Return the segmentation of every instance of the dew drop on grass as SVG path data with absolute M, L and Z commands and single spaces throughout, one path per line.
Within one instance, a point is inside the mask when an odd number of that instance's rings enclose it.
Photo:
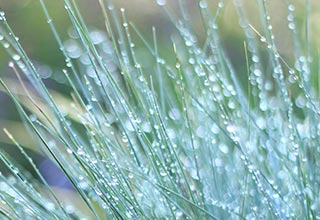
M 11 170 L 14 174 L 18 174 L 19 172 L 18 168 L 14 167 L 12 167 Z
M 79 148 L 77 151 L 77 154 L 80 156 L 84 155 L 85 151 L 84 153 L 83 149 Z
M 176 108 L 173 108 L 169 110 L 169 117 L 173 120 L 179 120 L 181 116 L 181 115 L 180 111 Z
M 207 6 L 208 6 L 206 1 L 202 0 L 199 2 L 200 9 L 201 8 L 207 8 Z
M 185 43 L 186 46 L 189 47 L 193 45 L 192 41 L 186 40 Z
M 291 14 L 290 13 L 287 17 L 287 19 L 290 23 L 291 22 L 294 20 L 294 16 Z
M 235 126 L 233 124 L 229 124 L 229 126 L 228 124 L 226 128 L 228 132 L 233 133 L 235 132 Z
M 160 176 L 165 177 L 167 174 L 162 168 L 160 171 Z
M 7 49 L 8 47 L 9 49 L 10 45 L 8 42 L 4 42 L 3 45 L 3 47 Z
M 177 220 L 178 219 L 182 217 L 183 216 L 183 212 L 179 210 L 175 212 L 175 216 Z
M 140 69 L 141 67 L 142 66 L 138 63 L 136 63 L 135 66 L 135 68 Z
M 143 123 L 141 126 L 141 128 L 144 132 L 149 133 L 152 131 L 150 124 L 146 123 Z
M 2 35 L 0 35 L 0 40 L 1 42 L 4 38 L 4 36 Z
M 166 0 L 157 0 L 157 4 L 161 6 L 164 6 L 166 4 Z
M 37 120 L 37 116 L 33 114 L 29 116 L 30 120 L 33 122 Z
M 211 27 L 216 30 L 217 28 L 218 30 L 218 25 L 215 23 L 213 23 Z
M 224 143 L 220 143 L 219 145 L 219 149 L 222 153 L 227 154 L 229 151 L 228 146 Z
M 211 128 L 211 132 L 214 134 L 218 134 L 220 129 L 219 129 L 218 125 L 214 124 L 213 124 Z
M 71 58 L 78 58 L 80 57 L 82 52 L 81 49 L 78 44 L 74 39 L 70 39 L 64 42 L 64 46 L 68 54 Z
M 157 58 L 157 63 L 164 65 L 165 64 L 165 60 L 161 58 Z
M 143 193 L 139 192 L 137 193 L 137 197 L 141 197 L 139 198 L 143 197 Z
M 265 129 L 266 127 L 266 120 L 262 117 L 258 117 L 256 121 L 257 125 L 260 129 Z
M 14 62 L 10 61 L 8 64 L 8 65 L 10 68 L 14 67 Z
M 128 176 L 129 179 L 131 179 L 135 176 L 131 173 L 129 173 Z
M 289 83 L 294 83 L 298 80 L 297 76 L 296 76 L 292 74 L 293 75 L 289 75 L 288 79 Z
M 50 202 L 46 202 L 45 206 L 48 211 L 52 211 L 56 208 L 55 207 L 54 203 Z
M 200 138 L 204 138 L 205 137 L 205 133 L 206 131 L 204 127 L 203 126 L 199 126 L 196 131 L 196 135 Z
M 133 130 L 134 132 L 134 127 L 132 125 L 130 121 L 126 121 L 125 123 L 125 127 L 127 130 L 132 132 Z
M 295 103 L 298 108 L 304 108 L 306 104 L 306 101 L 305 96 L 301 95 L 300 95 L 296 98 Z
M 42 79 L 46 79 L 50 77 L 52 74 L 52 69 L 49 67 L 45 65 L 39 65 L 39 67 L 37 67 L 39 74 Z
M 294 5 L 290 4 L 288 7 L 288 10 L 292 12 L 296 9 L 295 8 Z
M 295 28 L 295 24 L 291 22 L 291 23 L 288 24 L 288 28 L 291 30 L 294 30 Z
M 104 32 L 100 31 L 92 31 L 92 33 L 91 31 L 89 35 L 90 37 L 90 38 L 95 45 L 99 44 L 105 41 L 106 41 L 107 38 Z
M 70 214 L 74 213 L 75 209 L 72 205 L 68 204 L 69 205 L 66 205 L 65 209 L 68 214 Z
M 192 57 L 191 59 L 190 57 L 189 62 L 191 65 L 195 64 L 195 61 Z
M 229 100 L 228 105 L 229 108 L 231 109 L 235 109 L 236 105 L 234 101 L 233 100 Z
M 122 142 L 127 143 L 128 141 L 128 137 L 125 135 L 123 135 L 122 138 Z

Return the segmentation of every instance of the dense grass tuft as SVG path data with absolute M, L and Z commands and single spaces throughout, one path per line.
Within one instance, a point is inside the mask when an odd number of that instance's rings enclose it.
M 0 14 L 0 42 L 11 57 L 9 65 L 21 88 L 15 91 L 7 79 L 2 78 L 0 82 L 20 113 L 22 119 L 41 152 L 53 161 L 63 172 L 72 186 L 69 190 L 53 187 L 44 176 L 42 171 L 15 138 L 15 130 L 3 130 L 28 162 L 32 170 L 25 170 L 13 156 L 0 150 L 0 160 L 10 171 L 8 175 L 0 174 L 0 214 L 2 219 L 320 219 L 319 185 L 320 131 L 319 116 L 320 112 L 316 65 L 313 46 L 309 31 L 310 2 L 305 0 L 304 26 L 298 23 L 294 5 L 289 2 L 287 6 L 287 27 L 293 43 L 291 56 L 281 54 L 277 48 L 279 40 L 273 30 L 272 21 L 273 17 L 269 15 L 267 1 L 259 0 L 255 4 L 260 20 L 260 25 L 246 16 L 249 8 L 235 0 L 232 7 L 236 10 L 244 36 L 243 41 L 236 41 L 243 55 L 236 60 L 232 59 L 222 36 L 223 26 L 220 21 L 225 5 L 224 1 L 210 5 L 206 0 L 197 1 L 197 10 L 202 22 L 193 20 L 184 1 L 178 1 L 179 13 L 164 0 L 155 1 L 171 20 L 177 34 L 165 45 L 160 45 L 157 29 L 153 27 L 150 38 L 126 18 L 125 10 L 114 7 L 110 1 L 99 1 L 106 27 L 104 31 L 88 28 L 75 1 L 63 0 L 72 26 L 69 39 L 61 39 L 44 1 L 39 0 L 49 26 L 65 59 L 65 67 L 59 72 L 65 76 L 67 94 L 60 94 L 49 89 L 45 82 L 45 75 L 28 56 L 6 20 L 4 13 Z M 204 37 L 195 31 L 201 24 L 204 30 Z M 140 48 L 146 49 L 145 56 L 137 53 Z M 239 68 L 235 68 L 233 63 L 240 63 Z M 163 48 L 172 48 L 165 52 Z

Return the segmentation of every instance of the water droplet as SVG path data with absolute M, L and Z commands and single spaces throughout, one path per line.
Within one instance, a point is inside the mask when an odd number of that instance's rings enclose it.
M 162 176 L 163 177 L 167 175 L 167 174 L 162 168 L 160 171 L 160 176 Z
M 3 45 L 3 47 L 7 49 L 8 47 L 9 49 L 10 45 L 8 42 L 4 42 Z
M 292 12 L 296 9 L 295 8 L 294 5 L 290 4 L 288 7 L 288 10 Z
M 20 55 L 16 54 L 15 54 L 13 55 L 12 56 L 13 60 L 18 61 L 21 59 Z
M 179 120 L 181 116 L 180 112 L 177 108 L 173 108 L 169 110 L 169 114 L 168 114 L 171 119 L 174 120 Z
M 90 32 L 89 37 L 90 35 L 90 38 L 94 44 L 99 44 L 105 41 L 106 41 L 107 38 L 105 33 L 101 31 L 95 30 L 97 31 L 94 31 Z
M 85 151 L 84 153 L 83 149 L 79 148 L 77 151 L 77 154 L 80 156 L 84 155 Z
M 149 133 L 152 131 L 150 124 L 146 123 L 143 123 L 141 127 L 141 128 L 144 132 Z
M 228 124 L 226 128 L 228 132 L 233 133 L 235 132 L 235 126 L 233 124 L 229 124 L 229 126 Z
M 195 64 L 195 59 L 191 58 L 190 57 L 189 62 L 191 65 Z
M 178 219 L 182 217 L 183 216 L 183 212 L 179 210 L 175 212 L 175 216 L 177 220 Z
M 296 29 L 295 28 L 295 24 L 291 22 L 291 23 L 288 24 L 288 28 L 292 30 Z
M 11 170 L 14 174 L 18 174 L 19 173 L 19 169 L 15 167 L 12 167 Z
M 193 45 L 192 41 L 186 40 L 185 43 L 186 46 L 189 47 Z
M 228 105 L 229 108 L 231 109 L 235 109 L 236 105 L 234 101 L 233 100 L 229 100 Z
M 222 153 L 227 154 L 229 151 L 228 146 L 224 143 L 220 143 L 219 145 L 219 149 Z
M 304 95 L 302 94 L 300 95 L 296 98 L 295 103 L 298 108 L 304 108 L 306 104 L 306 99 Z
M 135 66 L 135 68 L 139 69 L 140 67 L 141 69 L 141 65 L 138 63 L 136 63 Z
M 46 207 L 48 211 L 52 211 L 56 208 L 55 207 L 54 203 L 50 202 L 48 202 L 45 204 L 45 208 Z
M 222 1 L 218 3 L 218 7 L 221 8 L 223 8 L 224 4 Z
M 14 62 L 10 61 L 8 64 L 8 65 L 10 68 L 14 67 Z
M 213 124 L 211 128 L 211 132 L 215 134 L 218 134 L 220 130 L 218 126 L 215 124 Z
M 207 8 L 207 6 L 208 6 L 206 1 L 204 0 L 200 1 L 199 4 L 200 8 Z
M 266 120 L 262 117 L 258 117 L 256 121 L 257 125 L 260 129 L 265 129 L 266 127 Z
M 125 143 L 129 142 L 128 141 L 128 137 L 125 135 L 122 136 L 122 141 Z
M 257 55 L 253 55 L 252 57 L 252 61 L 256 63 L 258 63 L 260 59 L 259 58 Z
M 81 56 L 82 52 L 82 51 L 76 40 L 72 39 L 70 39 L 66 41 L 65 40 L 64 45 L 65 49 L 70 57 L 71 58 L 79 58 Z
M 205 136 L 206 131 L 204 127 L 203 126 L 199 126 L 196 131 L 196 135 L 200 138 L 204 138 Z
M 294 20 L 294 16 L 291 14 L 290 13 L 287 17 L 287 20 L 291 22 Z
M 164 6 L 166 4 L 166 0 L 157 0 L 157 4 L 161 6 Z
M 65 208 L 67 213 L 70 214 L 74 213 L 75 209 L 72 205 L 66 205 Z
M 33 122 L 37 120 L 37 116 L 33 114 L 29 116 L 30 120 Z

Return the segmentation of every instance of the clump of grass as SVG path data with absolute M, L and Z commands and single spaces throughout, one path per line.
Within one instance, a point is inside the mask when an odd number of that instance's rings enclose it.
M 12 58 L 9 65 L 18 78 L 25 96 L 16 95 L 2 79 L 0 82 L 15 104 L 24 122 L 31 132 L 41 151 L 56 163 L 72 184 L 76 199 L 84 203 L 78 206 L 62 199 L 57 190 L 48 184 L 31 158 L 14 138 L 14 131 L 3 130 L 28 160 L 39 180 L 31 178 L 29 172 L 23 169 L 13 157 L 1 151 L 0 158 L 11 172 L 9 176 L 0 175 L 0 214 L 7 219 L 236 219 L 319 219 L 319 213 L 319 104 L 317 91 L 311 80 L 312 59 L 308 28 L 305 29 L 306 41 L 301 43 L 298 26 L 295 22 L 294 6 L 288 3 L 288 27 L 292 32 L 295 50 L 292 64 L 278 52 L 265 0 L 257 2 L 262 28 L 253 27 L 247 17 L 245 9 L 240 1 L 235 1 L 234 6 L 237 10 L 245 36 L 243 53 L 245 70 L 241 72 L 235 69 L 221 42 L 219 19 L 224 7 L 223 0 L 217 5 L 210 5 L 204 0 L 197 2 L 207 37 L 201 44 L 192 28 L 184 1 L 179 1 L 181 17 L 174 13 L 164 0 L 156 1 L 168 15 L 180 36 L 171 42 L 174 62 L 160 56 L 156 28 L 152 29 L 153 41 L 149 42 L 134 24 L 128 23 L 124 9 L 118 10 L 108 1 L 100 1 L 107 32 L 88 30 L 75 1 L 64 0 L 64 4 L 73 26 L 72 38 L 64 42 L 59 36 L 44 2 L 40 1 L 49 25 L 66 62 L 66 67 L 62 71 L 72 92 L 66 98 L 67 104 L 47 88 L 30 58 L 26 54 L 2 12 L 0 41 Z M 136 35 L 154 60 L 152 68 L 136 55 L 136 47 L 131 35 Z M 308 27 L 309 6 L 306 0 L 306 27 Z M 240 75 L 245 76 L 247 83 L 241 83 Z M 208 8 L 215 8 L 214 14 Z

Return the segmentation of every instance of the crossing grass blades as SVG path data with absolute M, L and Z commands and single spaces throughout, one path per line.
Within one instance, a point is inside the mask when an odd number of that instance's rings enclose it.
M 70 39 L 61 39 L 44 0 L 40 0 L 43 11 L 59 48 L 65 59 L 65 67 L 61 69 L 70 93 L 58 94 L 46 86 L 40 72 L 23 48 L 2 11 L 0 15 L 0 43 L 11 58 L 9 66 L 20 85 L 23 95 L 17 93 L 3 77 L 0 82 L 19 112 L 23 121 L 41 152 L 53 161 L 70 181 L 73 200 L 66 201 L 57 188 L 48 183 L 33 160 L 16 139 L 14 131 L 7 129 L 3 130 L 26 159 L 36 175 L 34 179 L 11 155 L 1 151 L 0 156 L 2 162 L 10 171 L 9 175 L 0 174 L 0 209 L 1 219 L 269 219 L 320 219 L 319 185 L 320 179 L 320 132 L 319 115 L 320 111 L 318 85 L 313 79 L 317 76 L 316 57 L 313 53 L 308 26 L 310 3 L 306 0 L 304 19 L 307 27 L 303 30 L 296 22 L 295 7 L 287 0 L 287 26 L 294 43 L 294 52 L 291 57 L 283 56 L 278 50 L 266 0 L 255 0 L 261 25 L 253 25 L 246 15 L 249 8 L 236 0 L 233 5 L 237 12 L 244 35 L 243 41 L 237 42 L 243 50 L 240 59 L 244 70 L 236 69 L 222 41 L 220 21 L 226 2 L 210 4 L 204 0 L 197 1 L 197 11 L 201 17 L 205 38 L 198 39 L 184 0 L 178 1 L 180 12 L 172 9 L 169 1 L 161 0 L 154 2 L 172 22 L 177 35 L 162 48 L 171 48 L 162 57 L 156 27 L 145 34 L 132 22 L 128 20 L 124 9 L 118 9 L 108 0 L 99 2 L 106 30 L 92 30 L 87 27 L 76 2 L 72 0 L 64 0 L 65 9 L 73 26 Z M 149 52 L 146 58 L 137 55 L 137 44 Z M 68 101 L 61 102 L 61 95 Z

